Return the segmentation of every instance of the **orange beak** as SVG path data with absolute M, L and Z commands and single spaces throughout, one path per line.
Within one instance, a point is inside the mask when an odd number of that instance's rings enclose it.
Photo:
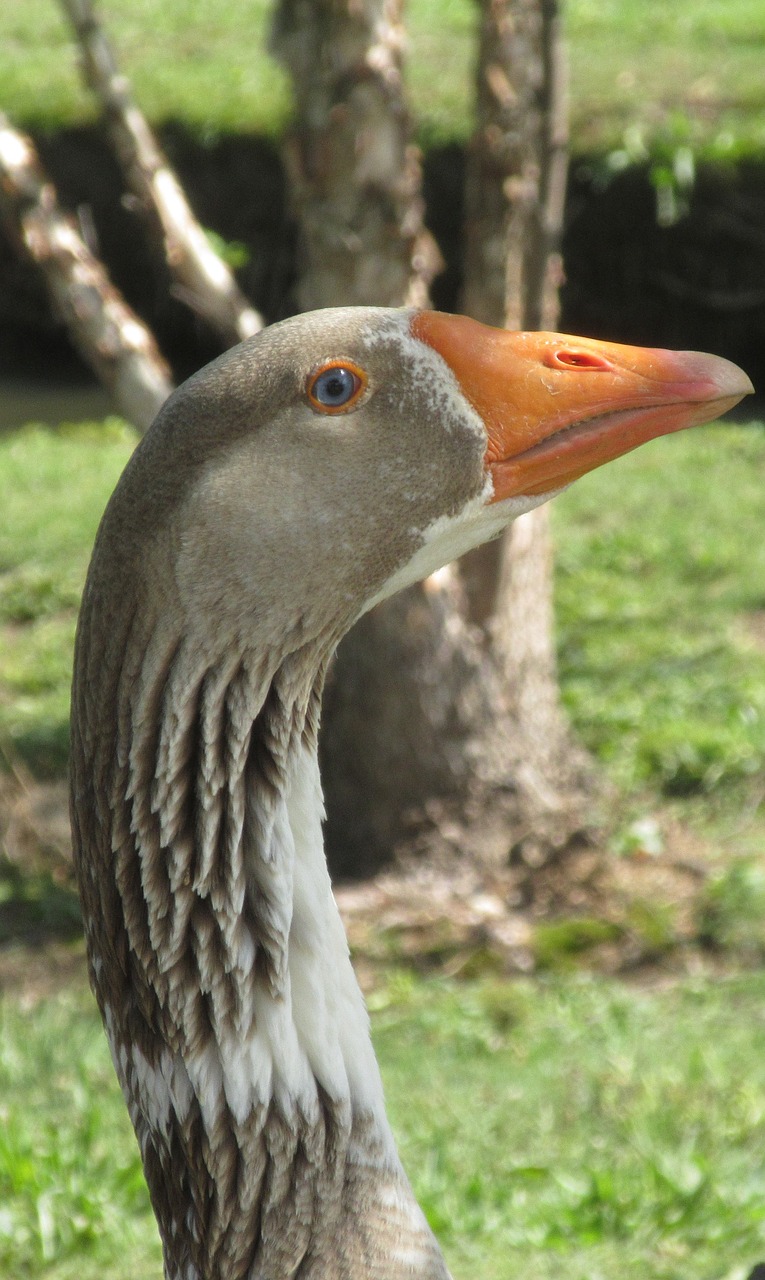
M 746 374 L 729 360 L 702 353 L 643 348 L 542 332 L 515 332 L 489 327 L 465 317 L 425 310 L 413 315 L 411 333 L 434 349 L 451 368 L 465 397 L 482 418 L 489 436 L 485 462 L 494 482 L 493 502 L 519 495 L 538 495 L 558 490 L 589 471 L 658 436 L 714 420 L 755 389 Z

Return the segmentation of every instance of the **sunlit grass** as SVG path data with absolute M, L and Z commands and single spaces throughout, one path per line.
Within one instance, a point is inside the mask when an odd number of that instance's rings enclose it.
M 39 427 L 0 437 L 0 616 L 0 755 L 23 757 L 38 774 L 62 769 L 66 760 L 71 655 L 79 598 L 100 515 L 119 474 L 133 448 L 136 436 L 116 419 L 110 423 L 76 427 L 55 432 Z
M 651 788 L 659 795 L 702 800 L 765 774 L 765 432 L 762 427 L 723 426 L 698 430 L 657 441 L 578 482 L 553 505 L 557 561 L 557 620 L 563 697 L 576 729 L 625 793 Z M 101 511 L 133 446 L 134 435 L 115 421 L 108 428 L 90 427 L 54 432 L 35 427 L 0 438 L 0 506 L 6 517 L 0 526 L 0 751 L 23 760 L 37 773 L 61 769 L 65 760 L 71 654 L 78 598 Z
M 678 131 L 692 144 L 722 154 L 739 146 L 760 153 L 765 147 L 765 106 L 762 93 L 761 67 L 765 46 L 765 11 L 758 0 L 681 0 L 672 4 L 651 0 L 637 5 L 625 0 L 571 0 L 565 6 L 571 38 L 571 98 L 575 145 L 583 149 L 607 147 L 629 126 L 641 128 L 647 138 Z
M 671 5 L 662 0 L 570 0 L 563 6 L 570 40 L 573 136 L 577 149 L 618 147 L 628 125 L 646 134 L 678 133 L 695 147 L 722 154 L 765 149 L 765 104 L 762 93 L 762 61 L 765 50 L 765 11 L 759 0 L 676 0 Z M 160 5 L 153 0 L 103 0 L 100 9 L 145 112 L 155 121 L 179 119 L 204 137 L 228 131 L 279 134 L 290 114 L 290 97 L 286 76 L 267 51 L 272 0 L 223 0 L 212 7 L 195 0 L 171 0 Z M 3 107 L 22 122 L 48 128 L 93 118 L 93 106 L 78 79 L 74 46 L 54 0 L 27 0 L 0 7 L 0 81 L 3 85 Z M 473 0 L 410 0 L 405 12 L 409 41 L 408 79 L 413 116 L 422 139 L 464 138 L 470 130 L 476 8 Z
M 543 982 L 452 984 L 394 975 L 371 994 L 373 1025 L 394 1127 L 418 1195 L 445 1249 L 456 1280 L 505 1280 L 513 1274 L 537 1280 L 615 1280 L 649 1275 L 654 1280 L 734 1280 L 765 1255 L 765 1053 L 765 980 L 761 974 L 703 987 L 688 982 L 658 991 L 630 990 L 606 980 L 558 979 Z M 160 1275 L 159 1249 L 133 1137 L 92 1002 L 80 988 L 24 1009 L 8 995 L 0 1002 L 0 1272 L 17 1280 L 129 1280 Z
M 761 427 L 722 426 L 661 439 L 576 483 L 554 506 L 557 556 L 557 610 L 561 674 L 565 702 L 580 734 L 625 790 L 648 784 L 669 796 L 700 795 L 765 773 L 765 433 Z
M 21 1007 L 10 997 L 0 998 L 0 1275 L 17 1280 L 41 1276 L 64 1280 L 161 1275 L 160 1251 L 133 1136 L 94 1005 L 82 984 L 79 989 L 30 1009 Z
M 379 998 L 376 1034 L 395 1123 L 403 1135 L 403 1153 L 422 1201 L 444 1243 L 456 1278 L 502 1280 L 511 1275 L 584 1280 L 647 1276 L 661 1280 L 688 1280 L 720 1280 L 761 1255 L 765 1238 L 765 1178 L 756 1136 L 765 1129 L 765 1067 L 759 1061 L 765 1024 L 762 976 L 709 987 L 682 986 L 660 992 L 640 992 L 598 979 L 450 987 L 403 980 Z

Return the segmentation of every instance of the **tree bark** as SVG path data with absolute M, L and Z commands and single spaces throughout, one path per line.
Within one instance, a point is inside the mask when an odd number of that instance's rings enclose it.
M 0 112 L 0 210 L 14 239 L 39 267 L 45 280 L 54 312 L 62 319 L 76 348 L 114 398 L 118 410 L 140 430 L 146 430 L 173 388 L 171 373 L 153 337 L 110 280 L 104 268 L 85 243 L 73 218 L 60 209 L 55 190 L 40 162 L 31 139 L 14 129 Z
M 529 100 L 526 116 L 526 136 L 519 156 L 522 194 L 518 208 L 513 207 L 514 173 L 506 174 L 505 191 L 510 204 L 505 306 L 505 325 L 556 330 L 559 317 L 558 290 L 562 275 L 560 247 L 563 226 L 568 146 L 567 72 L 558 0 L 512 0 L 505 8 L 524 30 L 526 49 L 525 71 Z M 561 711 L 554 642 L 552 542 L 548 507 L 541 507 L 518 520 L 500 545 L 495 613 L 492 623 L 493 644 L 507 688 L 513 691 L 513 707 L 528 769 L 547 781 L 544 787 L 535 784 L 531 794 L 547 795 L 541 806 L 555 813 L 562 806 L 552 781 L 556 779 L 559 792 L 571 787 L 572 776 L 566 762 L 576 758 Z
M 559 319 L 559 288 L 564 277 L 561 249 L 568 167 L 569 128 L 568 123 L 568 69 L 560 4 L 559 0 L 540 0 L 539 55 L 541 75 L 538 134 L 539 174 L 537 198 L 532 203 L 525 259 L 524 326 L 529 329 L 556 329 Z
M 538 3 L 534 0 L 477 0 L 479 31 L 475 78 L 476 126 L 468 148 L 465 194 L 465 267 L 462 304 L 467 313 L 488 324 L 522 329 L 525 316 L 523 271 L 530 212 L 537 194 L 540 69 L 538 42 Z
M 322 766 L 328 807 L 327 844 L 333 872 L 354 875 L 370 873 L 395 852 L 469 856 L 491 865 L 506 864 L 511 851 L 537 862 L 567 840 L 572 831 L 563 797 L 561 759 L 570 760 L 558 704 L 552 643 L 549 540 L 543 516 L 539 526 L 528 524 L 515 553 L 488 552 L 490 572 L 451 567 L 368 614 L 341 645 L 325 700 Z M 401 80 L 400 0 L 281 0 L 275 42 L 295 81 L 297 120 L 290 148 L 291 191 L 302 229 L 300 305 L 426 303 L 418 246 L 422 243 L 419 173 L 413 167 Z M 509 299 L 521 299 L 528 266 L 526 240 L 541 190 L 543 61 L 538 2 L 517 5 L 486 0 L 484 10 L 500 27 L 482 35 L 480 125 L 474 149 L 471 221 L 467 229 L 469 310 L 488 323 L 504 323 Z M 479 611 L 472 585 L 486 595 Z M 543 756 L 553 782 L 544 781 Z M 506 115 L 496 120 L 498 102 Z
M 83 77 L 100 102 L 109 134 L 126 180 L 163 251 L 179 297 L 211 325 L 226 348 L 261 330 L 264 321 L 239 289 L 228 266 L 215 251 L 193 213 L 180 184 L 149 125 L 134 100 L 129 80 L 120 73 L 111 47 L 95 15 L 91 0 L 60 0 L 80 45 Z
M 466 181 L 467 248 L 463 307 L 487 322 L 513 328 L 556 329 L 558 321 L 558 288 L 562 273 L 560 252 L 567 167 L 567 79 L 558 0 L 478 0 L 480 15 L 479 57 L 477 67 L 477 126 L 470 149 Z M 463 567 L 472 618 L 487 630 L 518 752 L 517 781 L 523 834 L 515 843 L 516 855 L 535 867 L 565 845 L 569 832 L 579 830 L 591 782 L 581 750 L 575 748 L 560 706 L 554 642 L 552 549 L 548 507 L 540 507 L 517 520 L 501 540 L 466 559 Z
M 424 225 L 419 152 L 412 142 L 402 83 L 403 53 L 402 0 L 280 0 L 271 43 L 292 77 L 297 118 L 285 149 L 292 204 L 299 224 L 297 301 L 303 309 L 340 305 L 427 305 L 429 284 L 440 264 L 440 254 Z M 406 823 L 405 809 L 446 786 L 451 770 L 438 739 L 439 713 L 430 699 L 426 671 L 443 635 L 423 588 L 419 585 L 370 613 L 341 644 L 325 696 L 322 768 L 328 809 L 327 847 L 334 873 L 367 874 L 388 859 Z
M 479 0 L 479 50 L 476 72 L 476 127 L 469 149 L 466 183 L 466 257 L 463 305 L 468 313 L 487 323 L 527 329 L 554 328 L 558 318 L 558 288 L 561 278 L 560 242 L 563 222 L 568 148 L 567 67 L 558 0 Z
M 297 118 L 285 151 L 293 205 L 300 226 L 298 303 L 301 309 L 370 303 L 386 306 L 426 305 L 429 285 L 440 264 L 438 249 L 424 226 L 419 150 L 412 144 L 402 85 L 403 31 L 401 18 L 402 0 L 280 0 L 271 37 L 274 51 L 291 73 Z

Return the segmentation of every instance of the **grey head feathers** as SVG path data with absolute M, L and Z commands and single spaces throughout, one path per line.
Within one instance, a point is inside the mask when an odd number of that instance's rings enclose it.
M 350 309 L 296 317 L 249 340 L 194 377 L 171 398 L 129 463 L 103 518 L 85 591 L 77 638 L 72 708 L 72 820 L 92 979 L 137 1137 L 162 1238 L 168 1280 L 445 1280 L 446 1267 L 397 1160 L 365 1016 L 329 884 L 321 841 L 322 800 L 315 751 L 325 665 L 342 634 L 371 603 L 486 536 L 485 432 L 440 356 L 410 336 L 408 312 Z M 305 397 L 312 370 L 336 358 L 362 368 L 368 382 L 354 411 L 324 416 Z

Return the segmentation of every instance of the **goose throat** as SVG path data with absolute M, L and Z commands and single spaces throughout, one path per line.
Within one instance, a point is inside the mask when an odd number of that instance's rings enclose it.
M 324 855 L 322 824 L 324 814 L 316 744 L 325 658 L 304 652 L 269 658 L 246 651 L 202 663 L 197 646 L 163 635 L 160 628 L 139 646 L 144 659 L 137 671 L 126 665 L 116 682 L 118 742 L 105 745 L 111 761 L 112 856 L 116 897 L 90 913 L 91 950 L 97 957 L 116 947 L 131 995 L 117 989 L 112 966 L 94 962 L 92 972 L 115 1064 L 139 1143 L 163 1240 L 168 1280 L 196 1280 L 375 1276 L 375 1258 L 387 1258 L 385 1276 L 447 1277 L 440 1254 L 403 1173 L 389 1126 L 364 1002 L 354 974 Z M 87 876 L 81 885 L 86 901 L 94 883 Z

